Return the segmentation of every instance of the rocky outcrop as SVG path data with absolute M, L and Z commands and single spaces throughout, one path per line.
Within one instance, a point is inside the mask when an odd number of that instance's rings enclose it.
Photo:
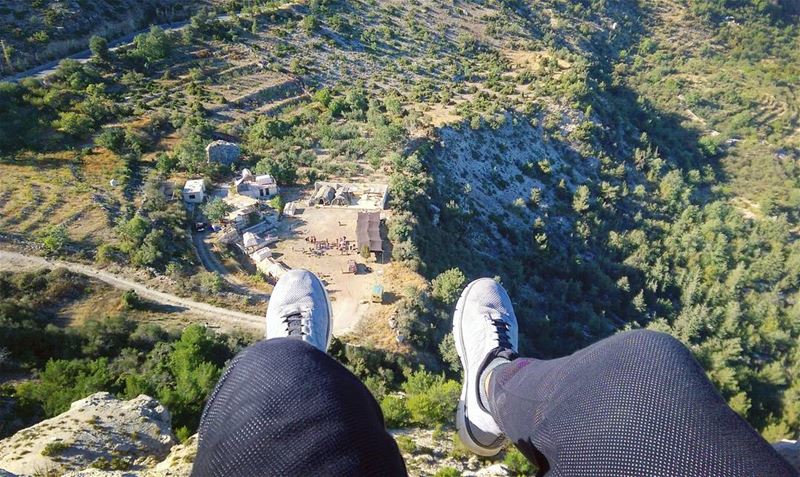
M 457 470 L 462 476 L 475 477 L 504 477 L 512 475 L 502 463 L 488 459 L 484 459 L 472 454 L 458 442 L 454 432 L 417 429 L 403 429 L 390 431 L 397 441 L 403 455 L 409 475 L 414 476 L 430 476 L 444 468 L 451 468 Z
M 73 403 L 68 411 L 23 430 L 0 442 L 0 468 L 17 475 L 29 475 L 42 472 L 57 472 L 61 473 L 93 467 L 132 470 L 150 468 L 165 457 L 176 442 L 170 427 L 170 414 L 156 399 L 143 395 L 128 401 L 120 400 L 108 393 L 100 392 Z
M 210 163 L 214 162 L 229 166 L 239 159 L 241 152 L 240 148 L 237 144 L 220 140 L 212 142 L 205 147 L 207 160 Z

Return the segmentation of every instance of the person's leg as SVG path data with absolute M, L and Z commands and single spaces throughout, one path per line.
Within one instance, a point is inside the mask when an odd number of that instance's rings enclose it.
M 488 380 L 488 406 L 503 433 L 528 457 L 551 476 L 793 476 L 796 472 L 747 423 L 726 405 L 688 350 L 678 341 L 666 334 L 648 331 L 633 331 L 615 335 L 564 358 L 546 361 L 520 358 L 494 368 Z
M 241 352 L 228 367 L 209 400 L 201 421 L 199 446 L 192 476 L 393 476 L 406 474 L 404 463 L 394 440 L 386 431 L 380 409 L 368 390 L 353 374 L 326 354 L 302 340 L 279 338 L 260 342 Z
M 331 305 L 323 284 L 313 273 L 303 270 L 293 270 L 283 275 L 274 288 L 266 315 L 266 340 L 251 346 L 237 355 L 227 368 L 208 401 L 200 422 L 198 450 L 192 472 L 193 477 L 208 476 L 248 477 L 275 476 L 401 476 L 406 474 L 404 463 L 396 443 L 385 429 L 381 410 L 369 391 L 353 374 L 326 354 L 331 338 Z

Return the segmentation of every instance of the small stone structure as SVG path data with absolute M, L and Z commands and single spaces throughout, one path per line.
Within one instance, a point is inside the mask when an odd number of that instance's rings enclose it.
M 190 179 L 192 180 L 187 180 L 182 190 L 182 196 L 184 201 L 188 203 L 202 203 L 204 199 L 205 189 L 205 185 L 203 179 Z
M 208 163 L 214 162 L 229 166 L 236 162 L 239 158 L 241 154 L 241 149 L 237 144 L 220 140 L 209 143 L 206 147 L 206 156 Z
M 270 198 L 278 194 L 278 187 L 276 182 L 272 176 L 268 174 L 258 175 L 253 175 L 251 171 L 245 168 L 242 172 L 242 176 L 234 182 L 234 188 L 238 194 L 261 200 Z

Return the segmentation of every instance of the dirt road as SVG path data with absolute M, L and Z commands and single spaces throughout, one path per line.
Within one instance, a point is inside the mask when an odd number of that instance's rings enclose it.
M 264 325 L 264 318 L 262 317 L 226 309 L 165 293 L 117 275 L 82 264 L 57 260 L 52 260 L 41 257 L 22 254 L 4 250 L 0 250 L 0 270 L 18 270 L 33 269 L 45 267 L 62 267 L 74 272 L 83 274 L 104 282 L 114 287 L 126 290 L 133 289 L 140 296 L 145 299 L 162 304 L 184 309 L 197 315 L 204 316 L 214 320 L 227 322 L 231 324 L 262 330 Z

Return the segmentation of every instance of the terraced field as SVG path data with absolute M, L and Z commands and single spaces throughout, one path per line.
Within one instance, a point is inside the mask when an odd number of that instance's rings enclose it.
M 110 228 L 112 216 L 109 210 L 118 209 L 122 196 L 121 189 L 110 186 L 110 181 L 116 176 L 115 171 L 123 162 L 107 151 L 98 150 L 79 159 L 72 153 L 58 153 L 39 158 L 3 163 L 3 173 L 0 177 L 0 228 L 4 233 L 33 238 L 52 225 L 65 225 L 70 238 L 76 242 L 95 247 L 111 236 Z

